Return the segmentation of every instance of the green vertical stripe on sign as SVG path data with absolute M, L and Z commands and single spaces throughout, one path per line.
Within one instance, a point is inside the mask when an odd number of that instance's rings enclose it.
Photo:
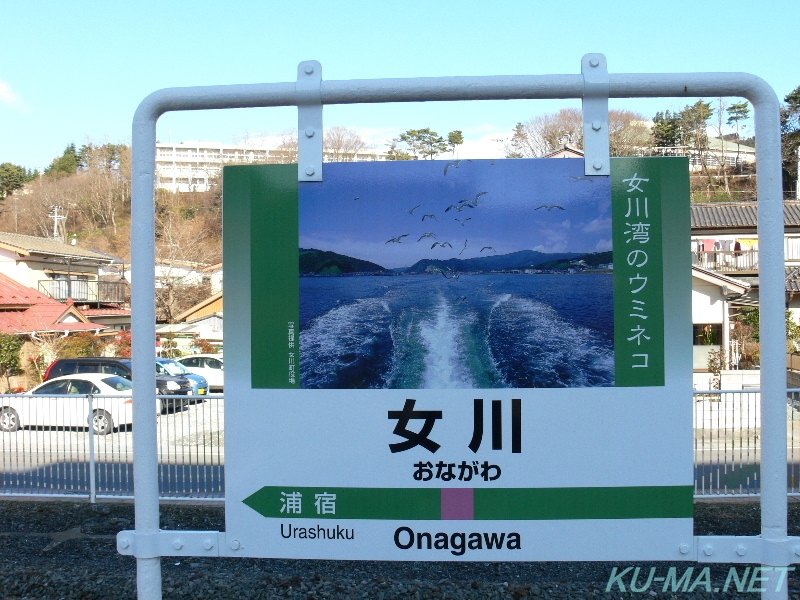
M 506 488 L 496 489 L 474 488 L 474 520 L 556 520 L 601 519 L 687 518 L 693 517 L 693 486 L 648 486 L 644 487 L 531 488 Z M 443 520 L 442 490 L 437 488 L 367 488 L 266 486 L 244 499 L 243 503 L 267 518 L 362 519 L 393 520 Z
M 661 165 L 664 158 L 614 158 L 611 163 L 612 191 L 614 286 L 614 336 L 616 385 L 621 387 L 642 386 L 663 386 L 665 382 L 664 269 L 665 250 L 662 232 L 663 219 L 671 217 L 663 197 Z
M 235 205 L 237 211 L 249 211 L 249 231 L 225 231 L 225 236 L 236 235 L 246 236 L 250 239 L 251 322 L 251 383 L 253 388 L 300 388 L 299 362 L 299 197 L 296 165 L 255 165 L 229 167 L 225 169 L 224 179 L 225 205 Z M 226 294 L 237 292 L 226 288 Z

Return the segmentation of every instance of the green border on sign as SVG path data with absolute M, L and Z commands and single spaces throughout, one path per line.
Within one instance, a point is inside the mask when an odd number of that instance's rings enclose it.
M 242 231 L 226 230 L 225 235 L 248 236 L 250 240 L 251 324 L 251 384 L 253 388 L 270 388 L 285 389 L 300 388 L 299 353 L 300 342 L 299 329 L 299 191 L 296 165 L 257 165 L 242 167 L 225 167 L 223 189 L 226 207 L 245 216 L 249 213 L 249 222 Z M 239 218 L 238 224 L 246 220 Z
M 664 281 L 665 261 L 681 256 L 675 245 L 684 243 L 689 238 L 689 181 L 688 160 L 684 158 L 647 157 L 643 158 L 613 158 L 611 162 L 614 272 L 614 338 L 616 387 L 665 386 L 665 294 L 675 282 Z

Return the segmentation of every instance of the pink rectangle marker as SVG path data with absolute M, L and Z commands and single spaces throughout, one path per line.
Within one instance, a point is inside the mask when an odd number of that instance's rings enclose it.
M 474 520 L 474 490 L 471 488 L 443 488 L 441 491 L 441 518 L 444 520 Z

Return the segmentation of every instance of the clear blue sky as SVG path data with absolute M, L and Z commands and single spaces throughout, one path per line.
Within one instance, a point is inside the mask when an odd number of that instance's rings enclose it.
M 606 54 L 610 73 L 740 71 L 756 74 L 772 85 L 781 99 L 800 84 L 796 0 L 773 0 L 758 4 L 727 0 L 655 2 L 593 1 L 541 2 L 537 0 L 433 2 L 429 0 L 392 3 L 358 0 L 343 2 L 312 0 L 300 3 L 263 1 L 183 2 L 140 0 L 136 2 L 79 1 L 68 3 L 43 0 L 39 2 L 3 2 L 3 40 L 0 49 L 0 161 L 42 169 L 70 143 L 103 142 L 130 143 L 131 117 L 144 96 L 163 87 L 294 81 L 298 62 L 312 59 L 321 61 L 324 79 L 344 79 L 460 75 L 579 73 L 581 56 L 592 51 Z M 490 141 L 509 136 L 514 123 L 567 106 L 580 106 L 579 102 L 518 102 L 327 107 L 324 118 L 325 126 L 342 125 L 355 128 L 379 146 L 408 128 L 430 127 L 440 133 L 460 128 L 470 144 L 483 143 L 490 157 L 500 155 L 500 143 Z M 204 140 L 231 143 L 296 127 L 296 110 L 287 108 L 197 112 L 166 115 L 159 123 L 160 141 Z M 629 107 L 651 118 L 657 110 L 682 108 L 689 99 L 612 101 L 612 107 Z
M 533 160 L 527 161 L 461 160 L 458 166 L 443 170 L 444 161 L 412 161 L 388 165 L 383 162 L 367 162 L 354 165 L 333 164 L 326 167 L 329 176 L 321 183 L 300 184 L 300 247 L 327 250 L 373 262 L 387 268 L 409 267 L 421 259 L 466 259 L 531 249 L 543 252 L 595 252 L 611 250 L 611 192 L 608 178 L 583 179 L 583 160 L 561 160 L 554 161 Z M 463 200 L 475 200 L 475 206 L 464 206 Z M 436 242 L 450 245 L 432 247 Z M 388 241 L 403 235 L 397 242 Z

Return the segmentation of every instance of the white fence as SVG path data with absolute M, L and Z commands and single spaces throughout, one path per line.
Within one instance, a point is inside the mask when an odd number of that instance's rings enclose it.
M 87 426 L 26 426 L 24 420 L 19 431 L 0 431 L 2 458 L 0 462 L 0 495 L 86 496 L 93 500 L 98 497 L 132 497 L 134 492 L 132 426 L 123 424 L 107 435 L 97 434 Z M 760 393 L 756 391 L 706 391 L 693 393 L 694 420 L 695 492 L 697 496 L 722 495 L 758 495 L 760 491 L 761 435 L 760 422 Z M 194 399 L 188 407 L 161 414 L 158 418 L 160 493 L 162 498 L 224 500 L 224 399 L 221 395 Z M 787 488 L 789 493 L 800 494 L 800 390 L 791 390 L 787 399 L 787 429 L 788 445 Z M 0 396 L 0 407 L 8 397 L 19 400 L 20 396 Z M 95 396 L 92 400 L 97 406 L 103 399 Z
M 83 495 L 93 499 L 99 496 L 132 497 L 134 492 L 133 477 L 133 437 L 131 425 L 116 426 L 111 434 L 99 435 L 87 426 L 29 426 L 21 419 L 22 428 L 16 431 L 0 431 L 2 443 L 2 459 L 0 463 L 0 494 L 65 495 Z M 220 396 L 190 397 L 190 404 L 185 408 L 170 409 L 158 417 L 160 493 L 163 498 L 208 499 L 224 499 L 224 399 Z M 0 396 L 0 407 L 7 403 L 7 397 L 19 401 L 21 396 Z M 69 411 L 67 397 L 61 397 L 62 411 Z M 96 407 L 104 398 L 96 396 L 91 398 Z M 54 416 L 61 422 L 68 417 L 59 414 Z M 164 398 L 175 400 L 174 396 Z

